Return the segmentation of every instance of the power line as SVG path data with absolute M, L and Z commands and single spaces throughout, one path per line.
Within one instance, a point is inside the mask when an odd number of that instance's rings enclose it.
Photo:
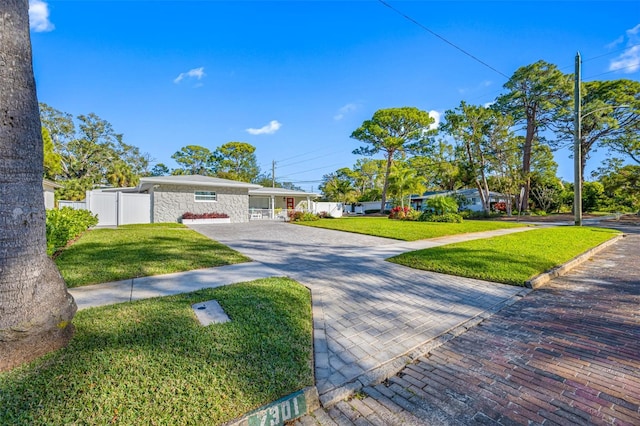
M 279 160 L 278 162 L 284 162 L 307 155 L 318 152 L 322 151 L 325 148 L 321 148 L 319 149 L 305 153 L 296 155 L 294 156 Z
M 306 170 L 298 172 L 290 173 L 284 176 L 281 176 L 280 179 L 286 178 L 290 176 L 309 172 L 324 169 L 331 167 L 334 167 L 345 163 L 340 162 L 342 163 L 335 163 L 330 165 L 326 165 L 321 167 Z
M 596 56 L 588 58 L 582 60 L 583 63 L 598 59 L 602 57 L 607 56 L 621 52 L 637 46 L 640 46 L 640 42 L 639 44 L 630 45 L 620 49 L 603 54 Z
M 335 155 L 336 153 L 335 152 L 331 152 L 331 153 L 320 156 L 318 156 L 303 160 L 283 165 L 279 165 L 278 168 L 284 168 L 303 163 L 326 157 Z
M 598 74 L 584 78 L 582 79 L 585 80 L 590 79 L 604 75 L 616 72 L 622 70 L 636 67 L 640 67 L 640 63 L 636 63 L 614 70 L 612 70 Z
M 383 0 L 378 0 L 380 3 L 389 8 L 404 18 L 418 26 L 461 52 L 476 61 L 507 79 L 511 78 L 510 77 L 475 56 L 432 30 L 422 24 L 414 19 L 395 8 Z

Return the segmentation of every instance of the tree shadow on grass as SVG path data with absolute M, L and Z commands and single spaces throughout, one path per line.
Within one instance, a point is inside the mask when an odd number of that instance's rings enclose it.
M 25 368 L 0 376 L 0 424 L 27 424 L 108 423 L 115 419 L 125 424 L 154 423 L 219 424 L 304 387 L 312 384 L 312 361 L 310 301 L 308 291 L 294 282 L 280 279 L 202 290 L 192 293 L 91 309 L 78 313 L 76 320 L 77 333 L 69 346 Z M 204 327 L 198 324 L 190 304 L 217 299 L 231 318 L 231 322 Z
M 224 266 L 249 261 L 247 257 L 219 243 L 210 240 L 189 242 L 177 237 L 158 236 L 151 237 L 140 243 L 122 242 L 116 241 L 112 243 L 88 242 L 73 246 L 55 260 L 70 287 L 160 274 L 212 267 Z

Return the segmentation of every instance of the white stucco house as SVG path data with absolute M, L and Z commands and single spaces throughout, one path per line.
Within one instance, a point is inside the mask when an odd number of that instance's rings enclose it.
M 483 209 L 479 191 L 476 189 L 459 189 L 461 190 L 449 191 L 436 191 L 426 192 L 422 195 L 411 195 L 411 206 L 417 210 L 423 210 L 427 199 L 437 196 L 451 196 L 457 198 L 462 198 L 465 200 L 465 204 L 460 206 L 460 210 L 469 210 L 477 212 L 482 211 Z M 498 202 L 507 202 L 507 196 L 500 193 L 489 191 L 489 199 L 491 204 Z
M 198 175 L 184 175 L 177 176 L 143 177 L 137 187 L 128 189 L 129 192 L 146 193 L 150 195 L 151 221 L 155 223 L 179 221 L 184 213 L 189 212 L 197 214 L 214 212 L 227 214 L 232 222 L 244 222 L 248 220 L 249 202 L 249 191 L 262 187 L 256 184 Z
M 314 211 L 314 201 L 320 194 L 277 188 L 266 188 L 256 184 L 200 175 L 178 175 L 176 176 L 142 177 L 138 186 L 126 188 L 105 188 L 88 192 L 83 207 L 98 215 L 101 226 L 109 226 L 136 223 L 149 223 L 180 222 L 183 214 L 188 212 L 196 214 L 209 213 L 222 213 L 227 215 L 232 223 L 239 223 L 259 219 L 285 219 L 289 210 Z
M 55 208 L 55 196 L 54 192 L 56 188 L 61 188 L 62 186 L 52 181 L 47 179 L 43 179 L 43 193 L 44 197 L 45 209 L 51 209 Z

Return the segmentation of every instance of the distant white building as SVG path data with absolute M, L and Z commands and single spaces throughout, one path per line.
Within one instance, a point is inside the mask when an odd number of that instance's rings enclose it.
M 62 186 L 50 180 L 43 179 L 43 192 L 45 205 L 45 209 L 51 209 L 55 208 L 55 196 L 54 192 L 56 188 L 61 188 Z
M 424 210 L 426 200 L 438 196 L 451 196 L 457 199 L 461 197 L 464 201 L 464 205 L 459 206 L 460 210 L 483 211 L 482 203 L 479 191 L 476 189 L 460 189 L 462 190 L 448 191 L 436 191 L 426 192 L 422 195 L 411 195 L 411 206 L 417 210 Z M 507 202 L 508 196 L 500 193 L 489 191 L 489 200 L 491 205 L 497 202 Z

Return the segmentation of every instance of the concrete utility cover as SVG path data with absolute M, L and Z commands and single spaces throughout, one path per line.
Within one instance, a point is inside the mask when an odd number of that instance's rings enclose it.
M 192 308 L 201 324 L 205 326 L 212 324 L 222 323 L 230 321 L 230 319 L 216 300 L 209 300 L 211 301 L 200 302 L 192 305 Z

